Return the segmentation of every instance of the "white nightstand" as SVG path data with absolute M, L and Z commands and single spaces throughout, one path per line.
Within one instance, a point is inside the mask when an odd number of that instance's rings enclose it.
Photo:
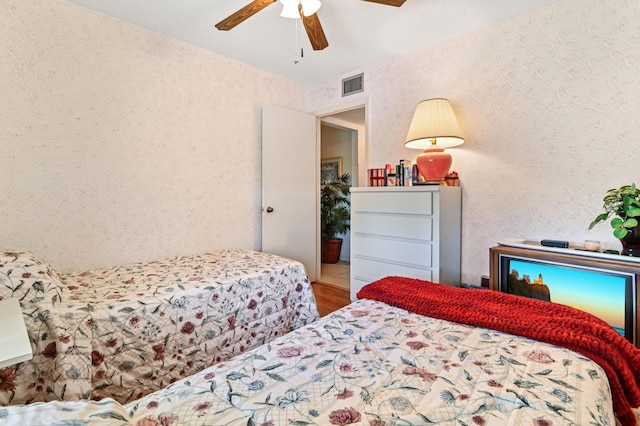
M 0 300 L 0 368 L 2 368 L 25 361 L 32 359 L 33 355 L 19 301 L 15 299 Z

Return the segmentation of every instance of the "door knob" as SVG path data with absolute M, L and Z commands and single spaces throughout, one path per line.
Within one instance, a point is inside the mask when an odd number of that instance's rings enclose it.
M 274 210 L 273 208 L 269 206 L 269 207 L 266 208 L 266 212 L 268 213 L 272 213 Z

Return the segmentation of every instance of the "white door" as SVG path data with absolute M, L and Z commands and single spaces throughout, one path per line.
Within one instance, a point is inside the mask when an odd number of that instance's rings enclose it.
M 318 170 L 316 124 L 316 117 L 309 114 L 268 105 L 262 107 L 262 251 L 276 254 L 299 261 L 304 265 L 310 281 L 316 281 L 317 251 L 318 182 Z

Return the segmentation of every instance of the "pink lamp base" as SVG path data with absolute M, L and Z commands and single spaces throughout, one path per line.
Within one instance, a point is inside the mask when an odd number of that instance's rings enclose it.
M 416 160 L 419 172 L 423 177 L 426 182 L 435 182 L 444 181 L 445 177 L 448 173 L 452 163 L 452 156 L 444 151 L 444 149 L 436 147 L 432 147 L 424 150 L 424 152 L 419 155 Z

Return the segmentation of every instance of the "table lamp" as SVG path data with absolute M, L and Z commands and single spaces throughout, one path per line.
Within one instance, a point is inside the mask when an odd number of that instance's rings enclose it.
M 454 112 L 448 100 L 438 98 L 425 100 L 419 103 L 416 108 L 405 143 L 406 148 L 425 150 L 416 159 L 418 170 L 426 182 L 442 182 L 448 173 L 452 163 L 452 156 L 444 150 L 464 143 L 464 139 Z

